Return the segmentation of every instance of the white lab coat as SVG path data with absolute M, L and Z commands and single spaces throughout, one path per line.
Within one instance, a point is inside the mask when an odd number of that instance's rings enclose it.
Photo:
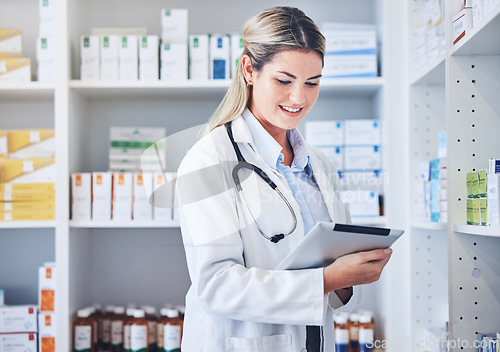
M 305 351 L 306 325 L 324 325 L 324 339 L 325 351 L 334 351 L 332 314 L 327 307 L 340 308 L 342 303 L 335 293 L 324 295 L 323 268 L 291 271 L 274 271 L 275 266 L 304 238 L 304 227 L 299 208 L 285 179 L 266 164 L 254 145 L 250 131 L 243 118 L 239 117 L 232 122 L 233 136 L 246 160 L 264 170 L 290 202 L 297 217 L 297 227 L 294 232 L 275 244 L 264 238 L 259 232 L 234 188 L 231 173 L 237 159 L 224 126 L 218 127 L 198 141 L 186 155 L 178 169 L 177 190 L 181 228 L 192 285 L 187 295 L 182 348 L 182 352 L 220 352 L 224 351 L 293 352 Z M 289 231 L 293 224 L 292 216 L 285 204 L 271 188 L 253 173 L 242 181 L 244 195 L 259 225 L 268 236 Z M 332 164 L 313 148 L 309 148 L 311 156 L 310 163 L 332 220 L 343 224 L 350 221 L 346 208 L 338 198 L 338 175 Z M 359 301 L 358 287 L 354 287 L 354 296 L 341 309 L 350 311 Z

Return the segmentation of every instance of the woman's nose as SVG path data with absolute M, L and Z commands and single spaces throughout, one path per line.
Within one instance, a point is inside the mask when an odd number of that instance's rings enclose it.
M 304 103 L 306 99 L 305 97 L 304 88 L 300 85 L 298 84 L 293 86 L 289 96 L 290 101 L 294 104 L 295 104 L 299 105 Z

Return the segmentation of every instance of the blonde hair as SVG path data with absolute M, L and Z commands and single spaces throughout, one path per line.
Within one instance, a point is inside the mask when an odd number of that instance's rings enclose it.
M 223 99 L 209 120 L 205 128 L 204 135 L 215 128 L 235 119 L 242 113 L 247 106 L 251 95 L 251 87 L 247 86 L 240 59 L 247 54 L 250 58 L 253 69 L 258 72 L 280 52 L 286 50 L 293 50 L 316 51 L 324 60 L 325 50 L 325 39 L 315 23 L 300 10 L 294 7 L 276 6 L 263 11 L 247 21 L 242 28 L 244 49 L 238 61 L 238 65 L 230 86 Z

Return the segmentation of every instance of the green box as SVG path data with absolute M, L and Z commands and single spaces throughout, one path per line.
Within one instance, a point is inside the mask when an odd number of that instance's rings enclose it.
M 473 198 L 479 198 L 479 178 L 478 173 L 479 172 L 476 171 L 472 172 L 472 194 Z
M 480 209 L 480 199 L 478 198 L 474 198 L 473 201 L 473 220 L 472 225 L 479 225 L 481 224 Z
M 478 179 L 479 185 L 479 192 L 478 190 L 479 197 L 487 197 L 487 176 L 486 169 L 483 169 L 478 171 L 478 175 L 479 181 Z
M 472 225 L 473 223 L 473 199 L 467 199 L 467 224 Z
M 487 198 L 481 198 L 479 199 L 480 205 L 480 223 L 482 226 L 486 226 L 487 224 Z
M 472 172 L 470 172 L 468 173 L 467 174 L 466 180 L 467 184 L 467 197 L 469 198 L 473 198 L 472 185 Z

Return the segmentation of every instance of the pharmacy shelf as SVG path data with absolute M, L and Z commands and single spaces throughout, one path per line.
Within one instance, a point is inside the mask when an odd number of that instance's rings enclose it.
M 15 221 L 9 222 L 1 221 L 0 224 L 0 229 L 22 229 L 29 228 L 33 229 L 38 228 L 55 228 L 57 222 L 53 221 Z
M 164 98 L 166 94 L 172 97 L 200 96 L 198 95 L 209 96 L 214 94 L 219 95 L 225 93 L 230 84 L 230 80 L 212 80 L 200 81 L 190 80 L 169 82 L 160 80 L 156 81 L 116 81 L 112 82 L 71 80 L 69 84 L 70 88 L 80 93 L 87 98 L 98 99 L 105 99 L 111 97 L 125 97 L 132 96 L 140 98 L 143 97 L 159 97 Z M 351 96 L 372 96 L 379 91 L 384 85 L 384 77 L 374 77 L 372 78 L 359 78 L 323 79 L 320 84 L 322 93 L 345 93 Z
M 176 221 L 165 222 L 155 221 L 157 222 L 149 221 L 90 221 L 70 220 L 69 224 L 71 228 L 179 228 L 180 224 Z
M 431 85 L 444 84 L 445 74 L 445 52 L 442 56 L 437 57 L 425 66 L 414 75 L 410 80 L 410 85 Z
M 55 87 L 53 83 L 36 82 L 16 83 L 8 83 L 4 82 L 0 84 L 0 100 L 9 101 L 13 99 L 45 99 L 49 100 L 54 98 Z
M 467 225 L 453 225 L 453 231 L 456 232 L 472 235 L 484 236 L 493 237 L 499 237 L 500 239 L 500 227 L 485 226 Z
M 447 223 L 440 223 L 421 221 L 417 221 L 419 222 L 412 222 L 411 227 L 418 229 L 431 230 L 442 231 L 447 230 Z
M 500 32 L 500 3 L 498 3 L 491 13 L 487 14 L 479 24 L 466 33 L 465 37 L 458 42 L 453 48 L 452 55 L 500 55 L 500 41 L 491 39 L 497 37 Z

